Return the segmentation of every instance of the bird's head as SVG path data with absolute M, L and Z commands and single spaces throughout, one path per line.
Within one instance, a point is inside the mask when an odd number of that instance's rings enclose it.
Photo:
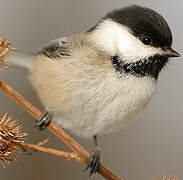
M 119 66 L 125 64 L 135 65 L 144 63 L 148 64 L 149 61 L 151 64 L 156 63 L 151 67 L 155 69 L 154 65 L 158 66 L 157 72 L 151 72 L 156 73 L 156 77 L 159 73 L 159 72 L 166 63 L 169 57 L 176 57 L 181 56 L 171 48 L 172 42 L 172 34 L 170 29 L 167 23 L 163 17 L 158 13 L 153 10 L 139 6 L 133 5 L 128 7 L 116 10 L 107 14 L 95 27 L 89 30 L 90 36 L 91 41 L 95 44 L 96 47 L 103 51 L 114 59 L 114 63 Z M 150 68 L 149 64 L 147 68 Z

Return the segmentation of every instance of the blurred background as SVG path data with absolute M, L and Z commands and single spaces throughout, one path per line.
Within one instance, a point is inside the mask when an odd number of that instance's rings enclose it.
M 182 107 L 183 97 L 183 78 L 182 74 L 183 64 L 183 56 L 172 60 L 160 76 L 158 89 L 153 99 L 147 109 L 126 129 L 113 134 L 103 136 L 99 139 L 102 150 L 102 161 L 125 180 L 146 180 L 163 175 L 172 174 L 183 178 L 183 142 L 182 138 L 183 134 L 183 111 Z M 86 30 L 98 22 L 101 16 L 105 15 L 106 12 L 135 3 L 139 5 L 146 6 L 155 10 L 162 14 L 168 22 L 172 30 L 174 38 L 173 48 L 183 55 L 183 48 L 182 33 L 183 23 L 182 19 L 183 15 L 183 1 L 179 0 L 156 0 L 152 1 L 134 0 L 94 0 L 90 1 L 82 0 L 30 0 L 1 0 L 0 9 L 0 35 L 7 38 L 16 48 L 28 52 L 33 52 L 42 45 L 55 38 L 66 36 Z M 18 162 L 4 169 L 0 167 L 0 179 L 7 180 L 12 179 L 25 180 L 43 180 L 78 179 L 83 180 L 89 179 L 88 174 L 83 171 L 85 167 L 77 163 L 70 162 L 44 153 L 37 153 L 33 156 L 23 155 L 17 158 Z M 17 117 L 29 135 L 29 142 L 36 143 L 48 137 L 50 140 L 47 146 L 63 150 L 68 150 L 64 144 L 47 131 L 40 132 L 34 127 L 35 123 L 32 117 L 12 101 L 0 91 L 0 112 L 8 112 Z M 1 73 L 1 77 L 36 106 L 42 110 L 43 108 L 28 80 L 26 71 L 11 68 Z M 77 139 L 81 144 L 89 150 L 93 147 L 92 141 L 88 141 Z M 98 174 L 92 178 L 99 180 L 103 179 Z

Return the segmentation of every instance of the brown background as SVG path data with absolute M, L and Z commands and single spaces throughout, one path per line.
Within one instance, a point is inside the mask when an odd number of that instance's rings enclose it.
M 145 111 L 130 127 L 122 131 L 104 136 L 100 138 L 100 143 L 102 147 L 102 160 L 118 174 L 126 180 L 144 180 L 151 179 L 152 176 L 158 176 L 173 173 L 183 179 L 183 142 L 182 138 L 183 134 L 183 109 L 182 105 L 183 97 L 183 77 L 182 72 L 183 63 L 182 58 L 178 58 L 172 60 L 160 76 L 158 90 L 151 103 Z M 147 6 L 159 11 L 168 20 L 174 35 L 174 48 L 182 54 L 183 41 L 182 34 L 183 23 L 182 19 L 183 15 L 183 2 L 179 0 L 172 1 L 168 0 L 141 1 L 125 0 L 67 0 L 0 0 L 0 34 L 10 40 L 16 48 L 29 52 L 32 52 L 43 44 L 54 38 L 70 35 L 87 29 L 94 25 L 100 17 L 110 10 L 128 5 L 133 3 Z M 43 153 L 38 153 L 33 156 L 20 156 L 17 163 L 5 169 L 0 168 L 0 179 L 7 180 L 13 179 L 24 180 L 46 180 L 77 179 L 81 180 L 88 179 L 88 175 L 83 172 L 84 166 L 66 161 Z M 8 99 L 3 93 L 0 93 L 0 111 L 4 112 L 8 112 L 17 117 L 24 126 L 29 135 L 29 139 L 33 144 L 50 136 L 49 146 L 66 150 L 66 147 L 61 143 L 47 131 L 41 132 L 34 128 L 35 123 L 31 117 L 22 109 L 13 102 Z M 1 77 L 39 108 L 43 109 L 34 91 L 26 78 L 27 72 L 10 68 L 2 73 Z M 92 141 L 79 140 L 87 149 L 91 149 L 92 145 Z M 97 174 L 93 179 L 102 179 Z

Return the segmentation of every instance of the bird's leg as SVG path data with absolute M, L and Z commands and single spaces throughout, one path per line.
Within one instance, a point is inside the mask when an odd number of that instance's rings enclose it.
M 86 170 L 90 169 L 90 176 L 91 176 L 97 172 L 99 167 L 100 161 L 100 153 L 101 151 L 97 141 L 97 136 L 96 134 L 93 138 L 95 146 L 95 148 L 91 155 L 88 165 L 86 168 Z
M 53 112 L 44 111 L 42 115 L 38 121 L 37 125 L 35 126 L 37 127 L 41 130 L 45 130 L 49 125 L 52 120 L 54 115 Z

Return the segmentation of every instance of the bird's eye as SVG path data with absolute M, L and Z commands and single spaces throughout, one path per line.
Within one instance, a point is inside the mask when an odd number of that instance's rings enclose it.
M 152 39 L 150 37 L 146 36 L 142 36 L 141 38 L 140 36 L 140 40 L 146 45 L 151 45 L 152 43 Z

